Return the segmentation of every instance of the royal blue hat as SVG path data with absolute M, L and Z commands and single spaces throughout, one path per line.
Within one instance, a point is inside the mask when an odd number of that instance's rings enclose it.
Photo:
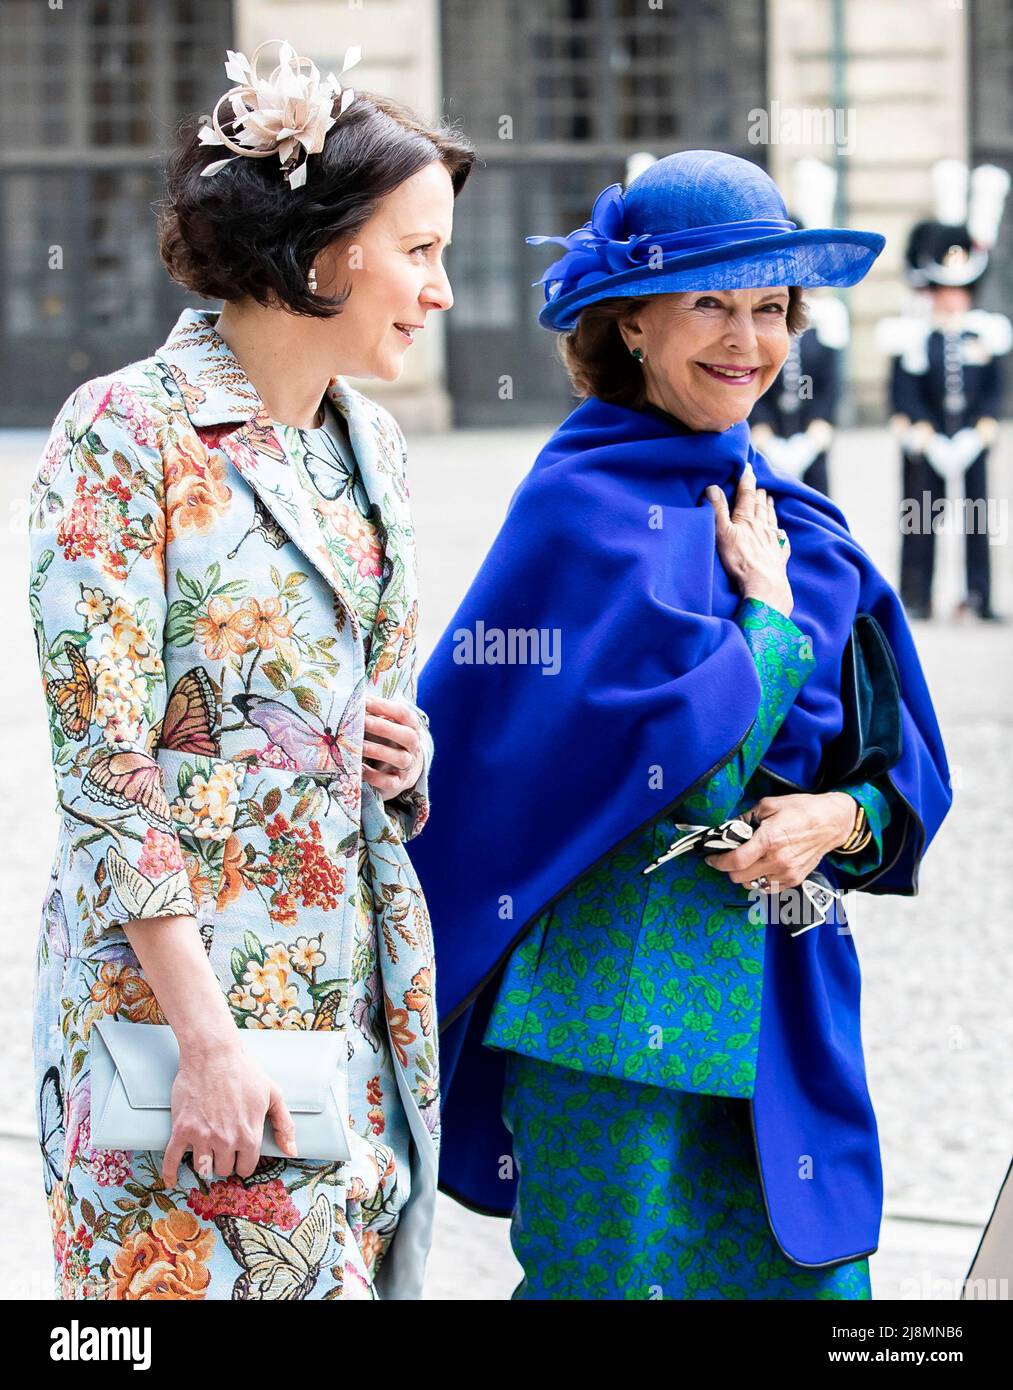
M 623 190 L 619 182 L 608 186 L 595 199 L 590 220 L 565 237 L 528 236 L 527 243 L 554 242 L 566 247 L 566 254 L 552 264 L 535 284 L 544 284 L 546 302 L 539 315 L 540 325 L 558 331 L 570 329 L 583 309 L 600 299 L 693 290 L 753 288 L 767 286 L 850 286 L 863 279 L 886 242 L 879 233 L 840 228 L 800 228 L 787 218 L 785 202 L 771 177 L 755 163 L 717 150 L 694 150 L 674 153 L 651 164 Z

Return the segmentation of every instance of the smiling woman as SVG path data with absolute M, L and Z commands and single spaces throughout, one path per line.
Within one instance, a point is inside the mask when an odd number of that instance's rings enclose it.
M 588 223 L 560 239 L 567 253 L 546 270 L 541 324 L 558 332 L 581 402 L 548 440 L 514 495 L 500 534 L 419 680 L 438 748 L 431 784 L 436 817 L 412 850 L 437 938 L 445 1107 L 441 1181 L 462 1202 L 513 1217 L 512 1244 L 525 1273 L 515 1298 L 867 1298 L 882 1195 L 878 1137 L 861 1059 L 858 958 L 837 896 L 845 886 L 911 893 L 920 859 L 950 803 L 945 753 L 900 603 L 826 497 L 776 474 L 750 445 L 746 416 L 776 375 L 803 318 L 801 287 L 861 280 L 884 243 L 879 234 L 838 228 L 795 229 L 777 187 L 757 165 L 714 150 L 676 152 L 597 197 Z M 560 631 L 561 656 L 549 684 L 534 663 L 459 663 L 456 635 L 476 627 Z M 845 662 L 871 623 L 890 652 L 875 684 L 878 728 L 904 731 L 881 756 L 865 747 Z M 728 855 L 664 857 L 687 823 L 712 826 L 749 817 L 753 835 Z M 803 883 L 815 872 L 826 889 L 826 917 L 793 936 Z M 481 772 L 481 816 L 475 816 L 476 768 Z
M 556 342 L 576 394 L 638 408 L 650 400 L 697 428 L 723 428 L 748 414 L 755 399 L 764 393 L 778 373 L 769 369 L 773 361 L 782 362 L 787 354 L 789 335 L 802 333 L 807 321 L 802 289 L 796 286 L 785 288 L 659 294 L 646 299 L 632 296 L 602 300 L 586 307 L 573 329 L 559 335 Z M 751 397 L 737 396 L 731 401 L 700 396 L 704 382 L 690 368 L 696 364 L 722 365 L 752 391 Z M 717 412 L 714 426 L 697 422 L 709 405 Z M 736 362 L 737 355 L 764 365 L 749 372 Z
M 394 379 L 415 331 L 453 299 L 440 258 L 473 156 L 466 141 L 375 95 L 337 91 L 285 43 L 273 75 L 225 93 L 257 116 L 224 134 L 234 158 L 218 159 L 218 129 L 187 121 L 168 171 L 160 234 L 164 264 L 187 289 L 225 301 L 222 309 L 185 309 L 156 353 L 75 389 L 56 417 L 33 485 L 31 607 L 50 729 L 61 823 L 37 955 L 34 1065 L 58 1296 L 68 1299 L 418 1298 L 433 1216 L 440 1111 L 432 953 L 424 900 L 403 845 L 425 825 L 432 741 L 414 695 L 418 597 L 403 434 L 390 413 L 344 382 L 343 375 Z M 92 1141 L 91 1055 L 97 1021 L 170 1025 L 179 1056 L 171 1091 L 171 1135 L 163 1152 L 126 1142 L 114 1151 Z M 238 1029 L 338 1032 L 347 1089 L 342 1150 L 297 1152 L 292 1116 L 313 1061 L 295 1038 L 289 1085 L 257 1065 L 240 1043 Z M 257 63 L 230 52 L 228 74 L 250 77 Z

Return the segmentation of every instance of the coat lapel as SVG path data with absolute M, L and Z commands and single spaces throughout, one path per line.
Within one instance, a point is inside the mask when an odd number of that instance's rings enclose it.
M 400 437 L 391 430 L 383 413 L 370 414 L 362 409 L 360 395 L 335 377 L 328 390 L 329 397 L 346 420 L 352 445 L 367 494 L 379 510 L 387 559 L 387 577 L 379 598 L 377 620 L 369 653 L 367 675 L 371 681 L 396 666 L 405 666 L 404 643 L 413 639 L 414 621 L 407 610 L 406 593 L 414 584 L 414 546 Z
M 328 551 L 323 528 L 328 523 L 314 507 L 284 449 L 262 400 L 233 352 L 216 329 L 217 311 L 184 309 L 165 343 L 155 354 L 167 368 L 167 385 L 174 386 L 195 429 L 207 433 L 225 424 L 238 426 L 211 438 L 254 491 L 268 512 L 329 584 L 349 616 L 354 634 L 361 637 L 355 606 Z M 328 395 L 347 420 L 351 442 L 368 496 L 378 508 L 384 531 L 389 576 L 380 601 L 380 629 L 370 651 L 369 668 L 387 669 L 392 662 L 390 650 L 383 654 L 394 632 L 404 628 L 403 594 L 406 556 L 401 553 L 402 540 L 407 534 L 407 496 L 398 454 L 399 442 L 382 419 L 373 420 L 364 407 L 363 398 L 337 377 L 328 386 Z
M 277 522 L 332 588 L 350 618 L 353 634 L 359 636 L 359 622 L 353 600 L 344 585 L 328 550 L 319 519 L 301 482 L 286 454 L 265 408 L 261 404 L 256 414 L 238 429 L 222 437 L 219 446 L 236 469 L 245 479 Z

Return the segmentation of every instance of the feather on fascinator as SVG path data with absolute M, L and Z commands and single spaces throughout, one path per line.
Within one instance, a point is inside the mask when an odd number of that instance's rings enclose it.
M 211 163 L 201 171 L 202 177 L 212 176 L 239 157 L 265 158 L 277 154 L 291 190 L 305 185 L 307 156 L 323 151 L 324 138 L 337 119 L 332 104 L 340 96 L 338 115 L 342 115 L 354 99 L 352 88 L 344 88 L 332 72 L 322 81 L 318 68 L 309 58 L 298 56 L 289 42 L 272 38 L 257 46 L 251 62 L 243 53 L 227 50 L 226 74 L 239 83 L 218 99 L 208 125 L 201 126 L 198 139 L 204 145 L 223 145 L 235 152 L 232 157 Z M 262 49 L 272 44 L 279 43 L 279 63 L 267 79 L 257 75 L 257 62 Z M 233 135 L 227 135 L 222 129 L 218 113 L 224 101 L 231 100 Z M 346 51 L 341 71 L 342 75 L 361 60 L 361 48 L 355 45 Z

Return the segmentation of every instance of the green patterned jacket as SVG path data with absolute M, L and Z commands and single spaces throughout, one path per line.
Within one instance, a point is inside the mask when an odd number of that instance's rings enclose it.
M 760 768 L 761 761 L 814 665 L 810 641 L 792 621 L 761 602 L 746 598 L 735 615 L 757 666 L 761 687 L 760 712 L 738 750 L 680 805 L 589 870 L 534 925 L 507 960 L 484 1039 L 484 1043 L 582 1071 L 698 1093 L 743 1097 L 753 1095 L 762 994 L 765 926 L 750 894 L 695 854 L 674 859 L 647 876 L 642 872 L 676 837 L 675 821 L 715 824 L 741 813 L 779 788 Z M 864 805 L 874 837 L 858 855 L 829 857 L 836 869 L 861 874 L 878 867 L 890 811 L 888 781 L 841 787 Z

